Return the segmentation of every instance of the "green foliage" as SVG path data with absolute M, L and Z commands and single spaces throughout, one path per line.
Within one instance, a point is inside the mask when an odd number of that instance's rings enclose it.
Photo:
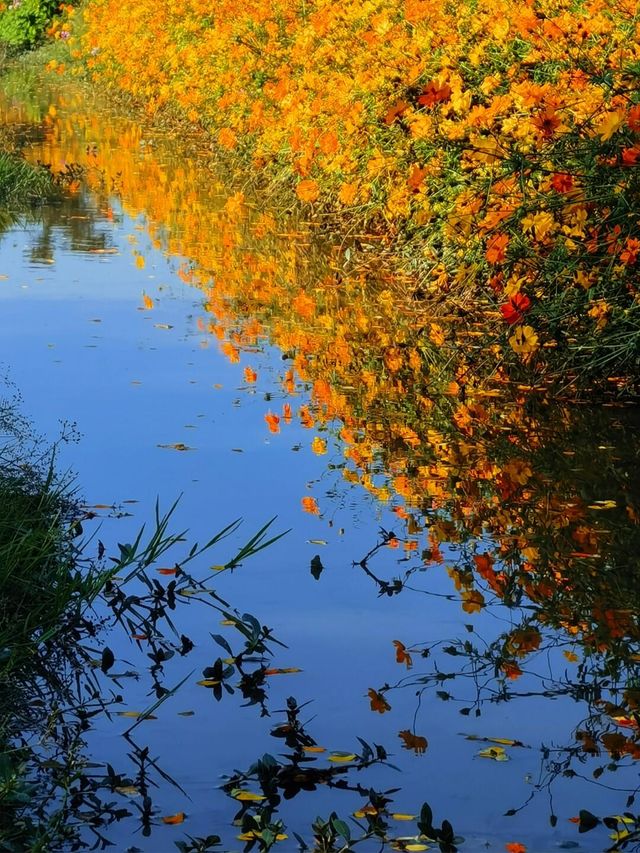
M 54 179 L 50 171 L 44 168 L 35 166 L 10 153 L 0 151 L 0 206 L 20 206 L 36 200 L 42 200 L 52 196 L 56 192 Z
M 42 41 L 50 21 L 59 6 L 56 0 L 14 0 L 0 15 L 0 44 L 2 44 L 12 52 L 24 51 L 32 48 Z

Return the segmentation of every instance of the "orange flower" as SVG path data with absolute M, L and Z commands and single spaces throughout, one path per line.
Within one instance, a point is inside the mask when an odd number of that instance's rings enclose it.
M 317 182 L 311 179 L 299 181 L 296 187 L 296 193 L 299 199 L 303 201 L 312 202 L 316 201 L 319 197 L 320 193 L 320 189 Z
M 503 262 L 506 256 L 506 251 L 509 241 L 508 235 L 504 234 L 496 234 L 488 241 L 485 256 L 488 262 L 493 264 Z

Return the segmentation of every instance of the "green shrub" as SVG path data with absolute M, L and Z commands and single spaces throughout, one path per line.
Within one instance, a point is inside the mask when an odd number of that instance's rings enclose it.
M 38 44 L 43 38 L 50 22 L 58 7 L 56 0 L 14 0 L 0 15 L 0 44 L 2 44 L 12 52 L 27 50 Z

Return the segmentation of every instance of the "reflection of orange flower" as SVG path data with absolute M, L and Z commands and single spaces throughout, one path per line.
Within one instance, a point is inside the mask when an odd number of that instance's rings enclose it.
M 410 669 L 412 665 L 412 660 L 411 655 L 407 652 L 406 647 L 401 641 L 395 640 L 394 639 L 393 644 L 396 648 L 396 661 L 399 663 L 405 663 L 408 669 Z
M 515 680 L 519 678 L 522 674 L 521 668 L 514 662 L 509 661 L 505 661 L 501 664 L 501 668 L 507 678 L 511 680 Z
M 245 382 L 250 384 L 256 382 L 257 378 L 257 373 L 250 367 L 245 367 L 244 372 L 244 376 Z
M 267 424 L 271 433 L 279 433 L 280 429 L 279 424 L 280 420 L 279 416 L 269 411 L 264 417 Z
M 398 733 L 398 735 L 403 742 L 403 748 L 414 751 L 418 755 L 424 754 L 428 746 L 427 739 L 422 736 L 418 736 L 407 730 L 403 730 Z
M 509 853 L 526 853 L 526 847 L 522 843 L 515 842 L 505 844 L 505 850 Z
M 391 710 L 391 706 L 387 702 L 382 693 L 378 692 L 373 689 L 368 689 L 368 696 L 370 700 L 371 710 L 382 714 L 387 711 Z
M 311 496 L 304 496 L 301 500 L 303 510 L 308 513 L 312 514 L 319 515 L 319 508 L 317 502 L 315 498 Z

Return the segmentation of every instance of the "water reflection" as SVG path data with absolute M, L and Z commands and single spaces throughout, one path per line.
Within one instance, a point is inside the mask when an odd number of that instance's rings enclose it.
M 518 837 L 530 844 L 548 844 L 549 831 L 577 816 L 579 828 L 591 829 L 583 787 L 578 800 L 557 782 L 585 779 L 616 792 L 590 801 L 605 804 L 611 829 L 629 846 L 638 836 L 634 816 L 617 821 L 617 813 L 633 807 L 634 762 L 640 755 L 638 520 L 640 519 L 637 410 L 612 402 L 597 409 L 551 400 L 545 387 L 527 387 L 497 370 L 488 372 L 483 355 L 494 345 L 464 320 L 464 305 L 455 316 L 429 317 L 422 308 L 419 287 L 396 273 L 389 245 L 373 233 L 331 241 L 318 224 L 263 210 L 248 188 L 227 190 L 198 152 L 199 139 L 185 142 L 108 113 L 84 93 L 39 90 L 33 99 L 8 98 L 1 113 L 24 139 L 28 156 L 57 170 L 78 163 L 85 180 L 61 209 L 42 210 L 37 241 L 29 250 L 32 263 L 55 261 L 56 243 L 61 230 L 69 250 L 106 258 L 117 251 L 111 230 L 127 216 L 143 214 L 152 246 L 173 260 L 178 278 L 203 292 L 197 331 L 204 344 L 215 344 L 232 365 L 244 360 L 244 393 L 262 387 L 257 357 L 275 345 L 281 355 L 269 363 L 278 380 L 265 392 L 264 411 L 257 415 L 273 444 L 308 430 L 311 449 L 327 466 L 321 482 L 299 494 L 300 508 L 317 519 L 321 533 L 312 541 L 320 548 L 336 510 L 365 493 L 385 509 L 385 525 L 366 553 L 348 556 L 390 608 L 399 595 L 432 599 L 451 610 L 437 630 L 401 620 L 386 639 L 396 680 L 385 663 L 365 699 L 374 717 L 393 718 L 396 702 L 403 702 L 403 718 L 394 723 L 396 748 L 413 757 L 434 751 L 433 716 L 447 741 L 436 755 L 460 758 L 459 727 L 474 727 L 474 755 L 501 769 L 508 759 L 516 765 L 518 750 L 535 749 L 540 775 L 528 780 L 521 801 L 500 803 L 497 809 L 521 817 L 521 806 L 536 795 L 559 791 L 546 812 L 517 825 Z M 271 731 L 291 752 L 234 773 L 223 789 L 242 804 L 237 817 L 247 844 L 286 834 L 280 804 L 302 791 L 343 788 L 369 800 L 359 807 L 330 806 L 343 815 L 315 826 L 316 849 L 332 849 L 348 840 L 342 833 L 344 816 L 356 812 L 365 836 L 391 841 L 396 836 L 386 782 L 379 792 L 359 783 L 340 785 L 341 771 L 313 764 L 318 744 L 300 723 L 298 703 L 292 697 L 283 711 L 286 721 Z M 238 658 L 215 658 L 202 672 L 201 686 L 220 698 Z M 364 731 L 357 752 L 341 755 L 356 773 L 388 758 Z M 241 675 L 241 697 L 267 710 L 264 665 Z M 493 706 L 514 702 L 509 718 L 517 737 L 484 728 Z M 412 791 L 414 818 L 409 836 L 429 833 L 431 820 Z M 564 741 L 546 745 L 549 720 L 557 714 L 567 721 Z M 458 825 L 457 815 L 438 815 L 441 850 L 454 843 L 441 817 Z M 311 557 L 311 574 L 321 585 L 325 580 L 322 554 Z M 130 242 L 137 269 L 144 269 L 147 259 L 135 236 Z M 154 579 L 150 589 L 159 599 L 177 590 Z M 143 307 L 155 311 L 156 290 L 145 293 Z M 143 806 L 142 825 L 151 830 L 151 811 Z M 244 800 L 238 793 L 250 783 L 255 796 Z M 395 842 L 403 850 L 425 840 Z M 578 704 L 578 724 L 568 705 Z M 477 815 L 490 805 L 476 802 Z

